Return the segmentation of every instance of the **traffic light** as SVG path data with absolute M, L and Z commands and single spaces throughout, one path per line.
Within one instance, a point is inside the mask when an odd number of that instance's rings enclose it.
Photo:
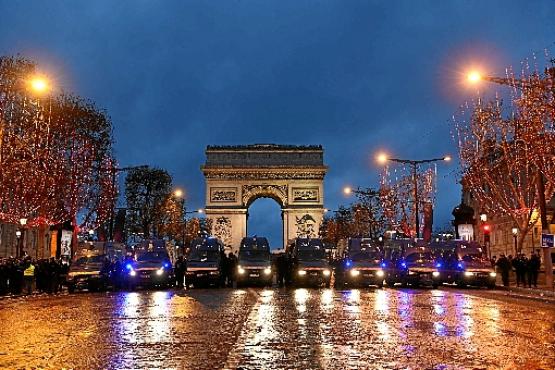
M 488 224 L 484 224 L 482 228 L 483 228 L 484 238 L 484 243 L 487 244 L 490 242 L 490 236 L 491 226 Z

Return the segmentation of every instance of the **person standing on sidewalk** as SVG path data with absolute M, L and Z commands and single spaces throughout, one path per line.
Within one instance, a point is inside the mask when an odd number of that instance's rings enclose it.
M 527 271 L 528 285 L 531 289 L 533 283 L 535 288 L 537 288 L 538 272 L 540 267 L 541 261 L 538 255 L 533 252 L 532 252 L 527 264 Z
M 501 274 L 502 278 L 503 286 L 509 286 L 509 273 L 511 269 L 511 263 L 506 257 L 503 253 L 500 258 L 496 261 L 496 265 L 498 268 Z
M 23 272 L 24 278 L 24 291 L 27 295 L 31 295 L 33 291 L 33 288 L 35 276 L 35 266 L 33 262 L 29 259 L 30 260 L 26 261 L 25 268 Z
M 517 288 L 518 287 L 519 287 L 521 283 L 525 288 L 526 284 L 526 280 L 527 262 L 528 262 L 526 258 L 523 254 L 518 254 L 512 261 L 512 265 L 515 271 L 516 275 Z

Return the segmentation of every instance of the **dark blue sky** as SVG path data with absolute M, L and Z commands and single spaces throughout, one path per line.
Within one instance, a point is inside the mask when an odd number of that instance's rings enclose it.
M 204 159 L 204 148 L 210 144 L 280 143 L 289 144 L 322 144 L 326 151 L 325 159 L 330 168 L 325 184 L 327 208 L 346 202 L 341 193 L 343 185 L 377 186 L 379 169 L 372 161 L 373 153 L 382 148 L 397 156 L 416 159 L 456 152 L 450 133 L 449 119 L 461 103 L 475 94 L 458 83 L 467 65 L 478 64 L 493 74 L 502 74 L 506 65 L 518 65 L 520 60 L 546 48 L 553 50 L 555 39 L 555 1 L 542 1 L 286 1 L 30 1 L 20 2 L 0 0 L 0 54 L 21 54 L 37 61 L 64 89 L 92 99 L 109 111 L 115 126 L 116 152 L 120 165 L 149 164 L 169 169 L 177 185 L 187 189 L 190 208 L 203 207 L 204 183 L 199 167 Z M 439 169 L 435 227 L 444 227 L 451 218 L 450 211 L 460 200 L 455 164 Z M 270 229 L 263 216 L 268 209 L 275 211 L 269 202 L 256 201 L 250 213 L 258 220 L 249 230 L 261 234 L 279 234 L 280 225 Z

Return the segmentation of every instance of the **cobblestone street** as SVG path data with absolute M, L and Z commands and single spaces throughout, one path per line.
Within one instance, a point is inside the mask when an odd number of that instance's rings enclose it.
M 184 291 L 148 291 L 94 294 L 85 293 L 59 296 L 6 299 L 0 302 L 0 369 L 30 368 L 123 369 L 148 368 L 180 369 L 229 368 L 264 369 L 298 368 L 437 369 L 554 368 L 555 360 L 555 305 L 538 301 L 508 298 L 500 292 L 446 289 L 438 290 L 359 290 L 263 289 L 224 290 L 209 289 Z

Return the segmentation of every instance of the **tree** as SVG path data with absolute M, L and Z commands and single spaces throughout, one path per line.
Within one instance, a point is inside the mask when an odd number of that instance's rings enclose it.
M 133 169 L 127 174 L 125 182 L 125 194 L 128 207 L 131 211 L 128 220 L 128 224 L 132 232 L 142 232 L 145 239 L 152 235 L 157 236 L 160 227 L 164 221 L 164 205 L 171 196 L 172 186 L 172 179 L 168 172 L 162 169 L 146 167 Z
M 546 169 L 554 171 L 554 163 L 541 159 L 543 168 L 539 171 L 540 151 L 535 147 L 539 144 L 533 140 L 538 136 L 538 127 L 531 123 L 527 115 L 519 114 L 518 110 L 512 110 L 504 117 L 502 102 L 498 99 L 485 103 L 479 98 L 470 109 L 470 119 L 459 118 L 456 122 L 462 181 L 463 186 L 472 192 L 483 211 L 508 216 L 519 230 L 519 246 L 538 219 L 538 213 L 533 211 L 538 208 L 537 186 L 538 178 Z M 545 186 L 545 196 L 551 198 L 555 189 L 553 181 L 548 181 Z M 552 134 L 544 133 L 544 146 L 548 136 L 553 140 Z M 554 147 L 555 141 L 551 141 L 550 148 Z
M 161 206 L 161 210 L 160 214 L 161 218 L 158 232 L 160 236 L 164 236 L 170 239 L 177 239 L 181 240 L 183 233 L 184 221 L 185 199 L 176 197 L 172 192 L 164 201 Z
M 110 208 L 115 192 L 109 180 L 114 161 L 112 155 L 112 126 L 109 117 L 91 102 L 69 94 L 57 96 L 38 96 L 29 90 L 27 84 L 28 78 L 36 73 L 36 64 L 23 58 L 0 57 L 0 221 L 16 223 L 22 218 L 27 218 L 29 226 L 50 225 L 70 220 L 77 227 L 77 215 L 81 214 L 84 226 L 99 225 L 110 213 Z

